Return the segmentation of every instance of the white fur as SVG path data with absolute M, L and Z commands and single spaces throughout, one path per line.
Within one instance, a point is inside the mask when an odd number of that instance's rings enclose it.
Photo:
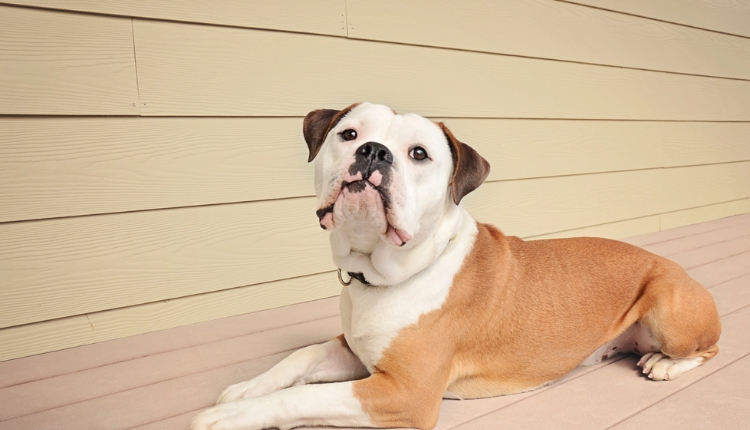
M 351 381 L 319 385 L 304 385 L 292 387 L 257 398 L 249 398 L 220 404 L 204 411 L 193 419 L 190 429 L 195 430 L 228 430 L 232 429 L 255 430 L 277 427 L 284 430 L 300 426 L 340 426 L 373 427 L 372 423 L 353 394 Z
M 464 259 L 471 250 L 478 230 L 474 219 L 462 208 L 454 205 L 448 212 L 435 237 L 414 248 L 410 254 L 419 258 L 424 258 L 419 253 L 435 254 L 438 243 L 448 243 L 429 267 L 416 274 L 401 284 L 381 287 L 364 285 L 355 280 L 343 290 L 340 302 L 342 321 L 345 336 L 350 347 L 371 373 L 374 369 L 374 365 L 380 360 L 384 351 L 401 329 L 416 323 L 420 316 L 441 307 L 448 295 L 455 275 L 459 270 Z M 423 246 L 429 249 L 423 251 Z
M 448 186 L 453 168 L 453 161 L 448 142 L 442 130 L 433 122 L 414 114 L 397 115 L 385 106 L 362 103 L 353 109 L 331 130 L 316 159 L 316 188 L 320 209 L 335 203 L 333 225 L 330 238 L 333 259 L 336 266 L 347 272 L 362 273 L 372 285 L 398 285 L 433 263 L 448 241 L 443 235 L 436 236 L 436 229 L 450 230 L 450 226 L 444 227 L 446 212 L 456 205 L 450 201 Z M 392 183 L 388 189 L 392 197 L 389 213 L 383 213 L 382 203 L 374 198 L 368 207 L 360 200 L 348 206 L 342 197 L 341 183 L 349 176 L 348 170 L 354 159 L 354 152 L 361 144 L 372 141 L 382 144 L 390 150 L 394 158 Z M 396 246 L 387 236 L 388 224 L 407 232 L 413 237 L 402 247 Z M 419 163 L 408 156 L 410 151 L 416 144 L 426 149 L 429 159 Z M 357 132 L 357 140 L 344 142 L 338 133 L 351 128 Z M 360 208 L 358 214 L 353 208 Z
M 228 387 L 217 400 L 217 405 L 196 416 L 191 424 L 192 430 L 217 429 L 260 429 L 270 427 L 286 429 L 302 425 L 351 425 L 367 427 L 372 425 L 360 404 L 353 396 L 351 382 L 340 382 L 322 385 L 303 386 L 308 383 L 346 381 L 363 378 L 369 374 L 356 356 L 336 339 L 323 344 L 311 346 L 298 350 L 266 372 L 250 380 Z
M 684 372 L 698 367 L 705 362 L 704 358 L 700 357 L 673 359 L 659 352 L 653 352 L 644 355 L 637 364 L 642 367 L 643 373 L 648 375 L 650 379 L 658 381 L 667 380 L 673 380 L 679 378 Z

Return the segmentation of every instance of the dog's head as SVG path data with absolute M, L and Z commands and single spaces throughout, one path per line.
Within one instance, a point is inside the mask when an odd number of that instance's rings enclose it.
M 304 119 L 303 131 L 309 150 L 309 161 L 315 160 L 315 187 L 318 198 L 318 216 L 321 227 L 338 233 L 336 239 L 332 238 L 335 259 L 356 252 L 357 256 L 372 255 L 378 247 L 414 248 L 432 235 L 449 207 L 458 205 L 462 198 L 481 184 L 489 173 L 489 163 L 469 146 L 457 140 L 442 123 L 436 123 L 414 114 L 399 115 L 386 106 L 361 103 L 339 110 L 322 109 L 310 112 Z

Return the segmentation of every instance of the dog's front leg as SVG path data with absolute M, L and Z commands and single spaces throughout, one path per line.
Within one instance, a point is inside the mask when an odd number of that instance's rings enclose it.
M 444 389 L 442 374 L 431 380 L 417 380 L 409 376 L 378 371 L 366 379 L 334 383 L 296 386 L 254 398 L 246 398 L 218 405 L 203 412 L 195 417 L 191 425 L 191 430 L 257 430 L 269 428 L 277 428 L 284 430 L 300 426 L 391 427 L 414 427 L 422 429 L 429 429 L 435 426 Z
M 364 378 L 370 374 L 365 367 L 349 348 L 342 334 L 341 335 L 336 338 L 323 344 L 314 345 L 303 348 L 295 352 L 264 373 L 250 380 L 230 386 L 218 397 L 217 404 L 233 401 L 244 398 L 259 397 L 287 387 L 315 382 L 336 382 Z

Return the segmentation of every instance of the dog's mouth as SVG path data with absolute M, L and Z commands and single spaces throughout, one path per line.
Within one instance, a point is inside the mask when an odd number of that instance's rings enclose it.
M 387 239 L 397 246 L 403 246 L 413 237 L 408 232 L 401 228 L 395 227 L 391 221 L 394 217 L 390 203 L 390 198 L 388 190 L 380 186 L 382 183 L 382 176 L 376 175 L 371 175 L 371 177 L 366 179 L 359 179 L 349 182 L 343 181 L 338 192 L 332 202 L 316 211 L 321 228 L 325 230 L 329 230 L 334 228 L 334 216 L 338 202 L 343 204 L 343 194 L 355 195 L 366 192 L 368 187 L 378 193 L 382 205 L 376 203 L 374 206 L 382 207 L 383 215 L 385 219 L 386 228 L 381 233 Z

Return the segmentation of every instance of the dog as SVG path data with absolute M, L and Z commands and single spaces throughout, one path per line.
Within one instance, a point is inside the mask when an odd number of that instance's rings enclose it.
M 289 428 L 300 426 L 397 427 L 434 428 L 442 398 L 471 399 L 523 392 L 549 384 L 580 365 L 592 364 L 617 354 L 632 353 L 642 356 L 638 364 L 653 381 L 671 380 L 715 357 L 721 329 L 717 309 L 710 293 L 676 263 L 629 244 L 595 237 L 527 241 L 505 235 L 493 226 L 476 222 L 460 204 L 463 197 L 481 185 L 489 174 L 490 164 L 468 145 L 459 141 L 446 126 L 413 114 L 400 115 L 382 104 L 358 103 L 341 110 L 322 109 L 310 112 L 303 121 L 303 134 L 309 150 L 309 162 L 314 160 L 319 224 L 329 233 L 332 253 L 343 287 L 340 303 L 343 334 L 330 341 L 298 350 L 263 374 L 225 389 L 215 406 L 196 416 L 190 427 L 195 430 Z

